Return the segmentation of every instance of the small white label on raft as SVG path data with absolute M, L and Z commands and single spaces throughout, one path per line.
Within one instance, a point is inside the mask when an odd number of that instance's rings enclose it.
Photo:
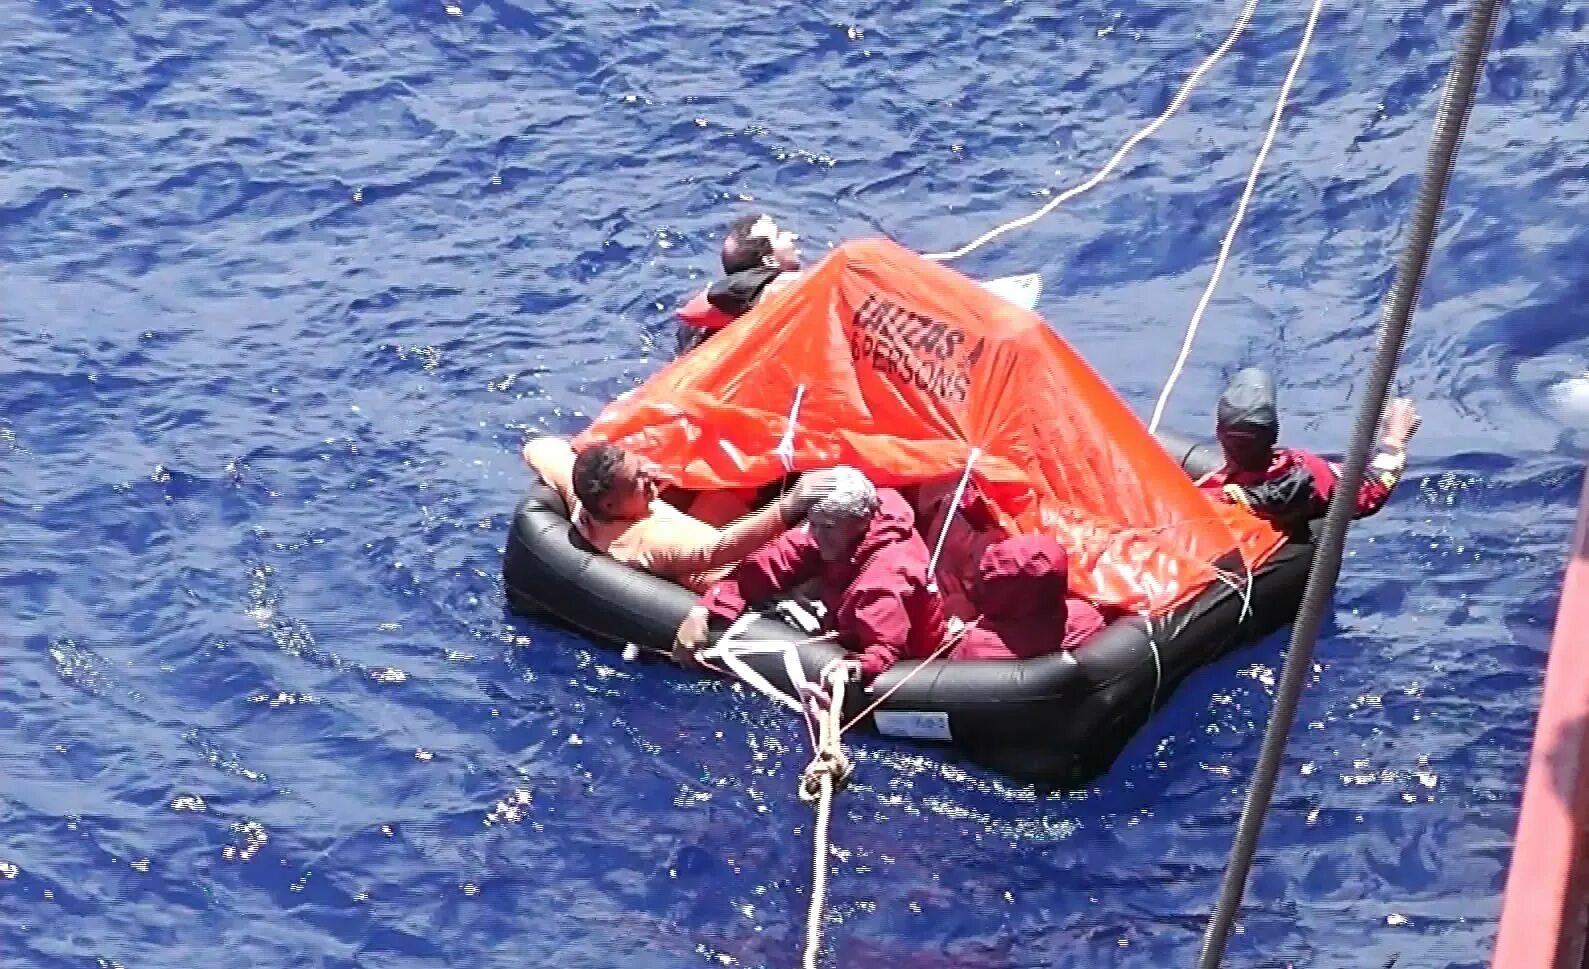
M 952 741 L 948 714 L 940 712 L 898 711 L 879 711 L 874 714 L 874 721 L 880 733 L 894 737 Z

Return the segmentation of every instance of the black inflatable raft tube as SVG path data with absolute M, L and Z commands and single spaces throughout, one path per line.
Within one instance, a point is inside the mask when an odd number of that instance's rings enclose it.
M 1253 575 L 1249 613 L 1243 618 L 1242 595 L 1218 582 L 1187 604 L 1149 624 L 1141 618 L 1118 619 L 1078 650 L 1023 660 L 937 662 L 911 679 L 860 725 L 888 736 L 950 744 L 981 765 L 1017 779 L 1052 785 L 1079 783 L 1106 769 L 1137 730 L 1189 674 L 1244 643 L 1266 635 L 1292 620 L 1303 592 L 1313 552 L 1311 539 L 1288 542 Z M 549 617 L 607 643 L 665 650 L 696 597 L 679 585 L 621 565 L 593 551 L 571 526 L 565 504 L 554 490 L 537 481 L 517 507 L 504 556 L 504 580 L 509 607 L 521 613 Z M 805 676 L 814 683 L 825 665 L 844 651 L 831 643 L 805 643 L 808 634 L 764 612 L 743 633 L 741 638 L 793 642 Z M 1222 463 L 1217 446 L 1162 432 L 1158 440 L 1194 478 Z M 879 676 L 868 692 L 853 689 L 845 700 L 851 718 L 920 663 L 906 660 Z M 781 655 L 752 654 L 742 660 L 781 692 L 793 692 Z M 712 642 L 727 630 L 713 620 Z

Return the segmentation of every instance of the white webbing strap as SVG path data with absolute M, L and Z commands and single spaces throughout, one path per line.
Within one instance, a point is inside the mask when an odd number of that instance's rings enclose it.
M 833 638 L 831 634 L 813 637 L 793 642 L 774 640 L 740 640 L 741 635 L 760 614 L 747 610 L 736 619 L 714 645 L 698 654 L 703 661 L 720 661 L 736 677 L 768 698 L 796 712 L 805 714 L 804 696 L 812 685 L 805 675 L 799 659 L 797 647 Z M 795 694 L 793 697 L 779 690 L 742 660 L 745 656 L 778 654 L 783 662 L 786 675 Z
M 699 654 L 701 659 L 707 661 L 721 661 L 733 675 L 770 699 L 797 712 L 803 712 L 802 703 L 778 690 L 742 660 L 742 656 L 782 652 L 787 667 L 792 650 L 785 644 L 777 642 L 739 642 L 738 637 L 758 615 L 752 611 L 746 611 L 733 623 L 716 644 Z M 804 678 L 802 671 L 799 681 L 792 681 L 797 691 Z
M 970 480 L 974 465 L 981 453 L 981 448 L 972 447 L 965 468 L 953 494 L 949 507 L 942 524 L 928 566 L 928 592 L 934 594 L 938 591 L 936 575 L 937 566 L 947 539 L 948 533 Z
M 1161 655 L 1155 635 L 1155 621 L 1150 611 L 1144 607 L 1141 613 L 1148 637 L 1148 641 L 1154 666 L 1155 679 L 1149 707 L 1150 713 L 1156 711 L 1157 703 L 1163 683 L 1163 668 Z
M 1217 579 L 1229 587 L 1240 597 L 1241 607 L 1238 622 L 1244 622 L 1252 616 L 1252 607 L 1254 575 L 1251 568 L 1244 564 L 1242 578 L 1234 577 L 1222 569 L 1214 568 Z
M 797 386 L 795 397 L 788 417 L 786 427 L 774 452 L 779 458 L 785 469 L 786 473 L 794 473 L 794 439 L 798 422 L 799 413 L 806 387 L 802 384 Z

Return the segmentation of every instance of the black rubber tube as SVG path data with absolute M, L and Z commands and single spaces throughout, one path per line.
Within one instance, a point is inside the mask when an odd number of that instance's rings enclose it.
M 1379 342 L 1341 475 L 1326 515 L 1277 690 L 1276 700 L 1240 819 L 1218 899 L 1207 928 L 1199 960 L 1199 969 L 1216 969 L 1221 963 L 1228 937 L 1243 897 L 1257 843 L 1315 647 L 1339 575 L 1347 529 L 1431 254 L 1457 151 L 1475 99 L 1477 83 L 1497 17 L 1501 0 L 1474 0 L 1449 72 L 1411 221 L 1411 231 L 1383 312 Z

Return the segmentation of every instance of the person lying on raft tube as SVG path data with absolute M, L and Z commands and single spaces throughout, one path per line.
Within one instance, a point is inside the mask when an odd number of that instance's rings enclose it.
M 721 262 L 725 277 L 715 282 L 678 311 L 677 356 L 681 356 L 751 309 L 762 297 L 793 283 L 800 276 L 801 258 L 795 244 L 798 236 L 781 228 L 770 214 L 758 213 L 736 219 L 730 226 L 721 247 Z
M 838 636 L 839 642 L 858 656 L 859 677 L 866 683 L 901 659 L 924 659 L 939 649 L 948 633 L 940 598 L 928 588 L 929 551 L 915 528 L 912 508 L 895 489 L 875 487 L 860 470 L 841 465 L 830 472 L 820 497 L 808 508 L 806 529 L 793 529 L 744 559 L 728 576 L 710 585 L 680 625 L 675 635 L 674 658 L 684 666 L 698 665 L 694 655 L 707 645 L 709 616 L 731 623 L 749 607 L 765 603 L 813 579 L 819 580 L 826 625 Z
M 1342 469 L 1318 455 L 1302 449 L 1278 447 L 1278 421 L 1273 377 L 1262 368 L 1248 368 L 1236 374 L 1218 402 L 1215 431 L 1225 457 L 1224 466 L 1199 480 L 1198 485 L 1227 502 L 1242 505 L 1286 531 L 1295 531 L 1324 516 Z M 1412 401 L 1398 397 L 1386 407 L 1380 450 L 1370 464 L 1355 500 L 1355 518 L 1373 515 L 1383 506 L 1406 468 L 1406 445 L 1421 423 Z
M 567 504 L 574 527 L 591 546 L 623 564 L 675 582 L 701 593 L 743 558 L 802 520 L 827 483 L 823 472 L 806 473 L 788 493 L 760 510 L 747 514 L 721 529 L 682 512 L 658 497 L 662 479 L 659 468 L 612 444 L 594 444 L 575 456 L 568 442 L 553 436 L 531 439 L 523 448 L 524 460 Z

